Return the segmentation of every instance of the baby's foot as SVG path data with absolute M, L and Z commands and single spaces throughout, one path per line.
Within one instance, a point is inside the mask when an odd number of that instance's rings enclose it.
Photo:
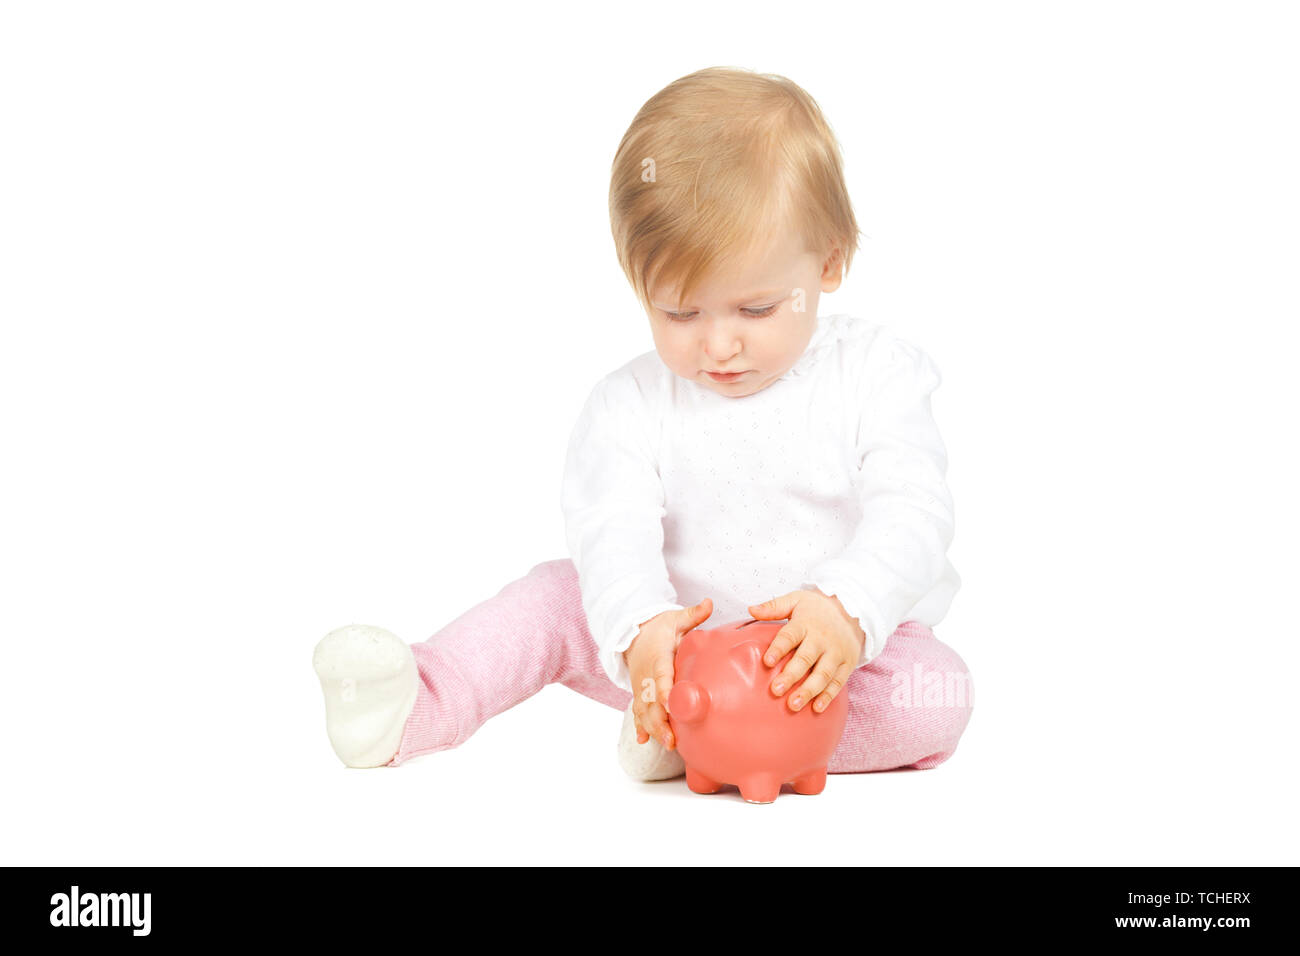
M 354 624 L 331 631 L 315 646 L 313 665 L 324 691 L 328 737 L 337 755 L 348 767 L 365 768 L 384 766 L 397 754 L 406 721 L 414 706 L 418 682 L 418 670 L 411 648 L 398 637 L 383 628 Z
M 629 706 L 624 716 L 618 748 L 620 764 L 625 772 L 634 779 L 648 781 L 672 779 L 685 773 L 685 765 L 678 751 L 667 749 L 652 735 L 646 743 L 637 743 L 633 707 Z

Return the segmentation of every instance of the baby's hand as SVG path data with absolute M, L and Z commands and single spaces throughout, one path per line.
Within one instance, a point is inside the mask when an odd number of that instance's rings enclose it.
M 675 652 L 684 635 L 705 621 L 712 613 L 712 601 L 707 598 L 695 606 L 678 610 L 665 611 L 640 625 L 638 635 L 624 652 L 633 690 L 633 710 L 638 743 L 645 744 L 652 733 L 669 750 L 676 745 L 667 720 L 666 702 L 673 685 Z
M 789 689 L 812 668 L 811 673 L 795 693 L 790 696 L 788 706 L 796 712 L 815 696 L 814 711 L 822 712 L 843 688 L 859 661 L 866 636 L 855 619 L 849 616 L 836 597 L 829 597 L 819 591 L 799 590 L 749 608 L 750 615 L 759 620 L 776 620 L 788 618 L 790 622 L 776 634 L 764 655 L 764 663 L 772 667 L 794 648 L 799 648 L 772 682 L 771 691 L 779 696 Z

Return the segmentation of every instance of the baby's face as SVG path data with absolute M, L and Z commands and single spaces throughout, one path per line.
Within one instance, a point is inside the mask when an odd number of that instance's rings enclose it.
M 802 356 L 815 329 L 820 292 L 833 292 L 840 284 L 842 269 L 837 251 L 826 258 L 804 250 L 802 239 L 790 230 L 777 235 L 765 251 L 702 283 L 689 303 L 677 301 L 676 289 L 651 288 L 649 313 L 655 346 L 665 365 L 676 374 L 727 397 L 738 398 L 758 392 L 783 376 Z M 712 372 L 740 372 L 735 378 L 719 379 Z

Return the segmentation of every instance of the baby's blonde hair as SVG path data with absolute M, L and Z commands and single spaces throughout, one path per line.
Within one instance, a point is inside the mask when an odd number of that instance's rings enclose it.
M 697 71 L 673 82 L 645 102 L 623 137 L 613 161 L 609 200 L 612 230 L 619 262 L 644 307 L 650 309 L 650 287 L 677 286 L 683 304 L 708 275 L 763 246 L 781 224 L 790 223 L 802 236 L 808 250 L 823 256 L 838 247 L 846 273 L 858 245 L 859 231 L 844 181 L 839 145 L 814 99 L 788 78 L 736 68 L 714 67 Z

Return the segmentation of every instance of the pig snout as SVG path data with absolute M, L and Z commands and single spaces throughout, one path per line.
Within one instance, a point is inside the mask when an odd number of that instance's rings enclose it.
M 709 698 L 707 691 L 694 681 L 684 680 L 674 684 L 668 699 L 668 710 L 673 719 L 689 724 L 700 722 L 708 712 Z

